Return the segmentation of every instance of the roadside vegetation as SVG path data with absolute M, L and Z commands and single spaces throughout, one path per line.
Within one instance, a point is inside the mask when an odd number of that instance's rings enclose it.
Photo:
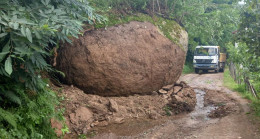
M 183 68 L 182 74 L 187 74 L 195 72 L 194 71 L 194 69 L 192 63 L 190 63 L 186 62 Z
M 234 32 L 234 36 L 233 43 L 229 43 L 227 46 L 227 51 L 229 55 L 229 63 L 233 62 L 233 66 L 236 70 L 235 75 L 237 79 L 241 81 L 241 85 L 229 85 L 232 86 L 242 93 L 242 95 L 252 101 L 252 108 L 256 111 L 256 115 L 260 116 L 260 102 L 259 98 L 260 94 L 260 51 L 259 47 L 260 43 L 259 32 L 259 19 L 260 15 L 259 0 L 253 0 L 251 1 L 245 1 L 248 3 L 244 7 L 241 13 L 241 23 L 239 24 L 238 31 Z M 245 89 L 245 81 L 248 89 L 248 82 L 250 82 L 251 90 L 253 90 L 258 98 L 253 96 L 250 92 Z M 236 43 L 236 45 L 233 44 Z
M 93 10 L 86 1 L 70 0 L 37 0 L 33 1 L 27 0 L 1 0 L 0 5 L 0 64 L 0 138 L 55 138 L 56 135 L 50 124 L 50 119 L 54 118 L 62 120 L 62 109 L 55 109 L 59 104 L 56 93 L 51 90 L 48 72 L 52 75 L 59 72 L 54 69 L 51 64 L 55 64 L 55 62 L 50 60 L 58 47 L 60 41 L 66 42 L 70 42 L 69 37 L 77 37 L 82 29 L 82 20 L 91 25 L 94 22 L 102 21 L 102 17 L 94 13 Z M 63 129 L 66 129 L 65 124 Z
M 236 83 L 232 77 L 231 77 L 228 67 L 226 70 L 225 68 L 224 77 L 224 84 L 225 86 L 233 91 L 239 92 L 243 97 L 251 101 L 251 107 L 257 116 L 260 116 L 260 100 L 254 97 L 246 88 L 245 84 L 240 84 Z

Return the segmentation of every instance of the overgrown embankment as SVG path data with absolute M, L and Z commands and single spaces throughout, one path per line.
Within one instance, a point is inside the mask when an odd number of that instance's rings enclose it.
M 230 74 L 229 69 L 226 69 L 224 73 L 224 85 L 229 88 L 233 90 L 234 91 L 238 92 L 245 98 L 251 101 L 251 107 L 257 116 L 260 116 L 260 101 L 259 99 L 254 97 L 246 88 L 245 84 L 244 83 L 240 84 L 236 83 L 233 78 L 232 78 Z

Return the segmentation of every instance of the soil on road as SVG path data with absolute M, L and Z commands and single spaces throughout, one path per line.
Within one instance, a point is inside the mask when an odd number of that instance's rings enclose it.
M 239 94 L 228 89 L 223 84 L 223 73 L 208 73 L 206 74 L 188 74 L 181 77 L 180 80 L 186 82 L 195 89 L 197 101 L 197 104 L 194 111 L 190 113 L 182 114 L 176 116 L 172 116 L 158 120 L 149 120 L 129 121 L 121 125 L 110 126 L 106 128 L 116 129 L 109 133 L 98 135 L 93 138 L 144 138 L 151 139 L 149 138 L 160 139 L 190 139 L 194 138 L 205 139 L 260 139 L 260 131 L 259 133 L 260 126 L 259 119 L 254 116 L 250 109 L 248 100 L 242 98 Z

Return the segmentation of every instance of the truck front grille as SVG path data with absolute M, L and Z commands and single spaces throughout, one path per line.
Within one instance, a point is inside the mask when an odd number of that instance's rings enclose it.
M 196 63 L 201 64 L 208 64 L 212 63 L 213 59 L 195 59 L 196 61 Z

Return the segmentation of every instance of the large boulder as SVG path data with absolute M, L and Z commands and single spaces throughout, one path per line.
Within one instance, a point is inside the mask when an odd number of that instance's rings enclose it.
M 148 22 L 141 22 L 133 21 L 129 23 L 103 29 L 86 32 L 77 39 L 73 39 L 73 44 L 66 43 L 61 46 L 59 51 L 59 55 L 57 59 L 57 68 L 66 74 L 65 81 L 68 84 L 72 84 L 82 89 L 87 93 L 96 94 L 106 96 L 125 96 L 138 93 L 139 94 L 147 94 L 155 90 L 157 90 L 168 84 L 172 84 L 178 79 L 181 74 L 185 60 L 188 39 L 187 34 L 180 26 L 178 35 L 181 40 L 176 44 L 162 34 L 156 26 Z

